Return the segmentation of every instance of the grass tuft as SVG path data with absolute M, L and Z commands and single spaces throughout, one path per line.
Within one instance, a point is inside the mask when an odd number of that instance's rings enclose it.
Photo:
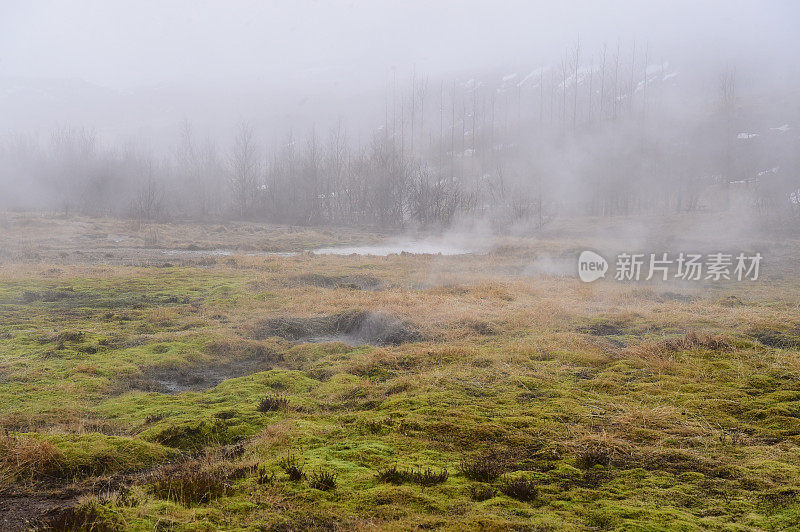
M 459 468 L 462 474 L 468 479 L 483 482 L 491 482 L 500 476 L 505 470 L 506 466 L 505 461 L 497 455 L 492 453 L 484 453 L 484 454 L 476 456 L 462 458 Z
M 449 474 L 446 469 L 436 471 L 430 468 L 426 468 L 423 470 L 414 470 L 416 469 L 404 470 L 398 469 L 396 464 L 388 468 L 379 472 L 377 477 L 379 481 L 397 485 L 407 482 L 415 483 L 424 486 L 431 486 L 443 483 L 449 478 Z
M 495 494 L 494 490 L 489 486 L 482 484 L 469 485 L 468 491 L 471 499 L 478 502 L 484 501 L 493 498 Z
M 507 479 L 500 485 L 500 490 L 506 495 L 517 500 L 527 502 L 536 499 L 538 495 L 538 489 L 535 482 L 529 479 Z
M 396 464 L 392 466 L 379 472 L 377 476 L 378 480 L 382 482 L 398 485 L 403 483 L 405 479 L 404 474 L 398 468 Z
M 407 473 L 409 480 L 414 483 L 424 486 L 430 486 L 443 483 L 448 479 L 449 475 L 447 470 L 443 469 L 437 472 L 427 467 L 425 470 L 412 470 Z
M 335 489 L 337 485 L 336 478 L 337 478 L 336 474 L 328 471 L 319 470 L 312 473 L 309 479 L 309 484 L 312 488 L 323 491 L 330 491 Z
M 304 466 L 294 455 L 288 455 L 281 463 L 280 466 L 292 482 L 293 481 L 299 481 L 306 477 L 303 470 Z
M 40 530 L 65 531 L 63 532 L 76 531 L 111 532 L 124 529 L 122 524 L 107 510 L 102 505 L 102 501 L 90 500 L 81 504 L 59 508 L 50 511 L 46 519 L 35 529 Z
M 221 467 L 210 469 L 197 460 L 190 460 L 171 466 L 165 467 L 154 473 L 151 482 L 153 494 L 159 498 L 176 502 L 185 506 L 207 503 L 227 494 L 231 487 L 225 469 Z
M 8 434 L 0 435 L 0 473 L 11 478 L 19 479 L 36 477 L 57 472 L 64 461 L 63 453 L 52 443 L 29 437 L 24 437 Z
M 289 402 L 288 397 L 276 395 L 270 395 L 261 399 L 257 406 L 257 410 L 262 413 L 272 412 L 281 410 L 286 411 L 289 407 Z
M 275 472 L 271 470 L 268 470 L 264 467 L 259 467 L 257 474 L 257 483 L 260 485 L 269 485 L 274 483 L 275 477 Z

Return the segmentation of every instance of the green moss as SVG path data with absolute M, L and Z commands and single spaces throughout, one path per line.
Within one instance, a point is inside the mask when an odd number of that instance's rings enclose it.
M 99 434 L 55 434 L 19 433 L 14 435 L 16 439 L 16 449 L 10 450 L 11 454 L 18 455 L 20 449 L 35 449 L 37 454 L 29 456 L 30 462 L 28 466 L 33 474 L 37 472 L 67 478 L 100 475 L 117 472 L 131 471 L 155 465 L 178 456 L 177 452 L 160 445 L 148 442 L 135 438 L 110 436 Z M 50 447 L 32 447 L 30 442 L 37 442 Z
M 0 336 L 0 425 L 18 431 L 17 437 L 53 445 L 52 473 L 67 477 L 140 470 L 191 454 L 205 457 L 211 470 L 229 474 L 232 489 L 225 496 L 189 508 L 153 497 L 142 487 L 133 486 L 130 500 L 101 501 L 100 508 L 120 517 L 129 529 L 221 529 L 287 527 L 494 529 L 779 529 L 794 526 L 800 516 L 796 495 L 800 492 L 800 393 L 792 352 L 747 338 L 748 328 L 724 350 L 692 345 L 681 350 L 644 352 L 621 347 L 649 345 L 679 334 L 683 323 L 725 331 L 738 315 L 718 317 L 719 304 L 712 313 L 680 310 L 678 317 L 627 311 L 603 301 L 592 303 L 608 310 L 604 319 L 578 313 L 566 317 L 567 323 L 528 325 L 527 300 L 501 301 L 522 325 L 505 326 L 496 316 L 485 318 L 499 327 L 490 338 L 469 332 L 457 342 L 441 340 L 384 348 L 328 343 L 295 345 L 283 340 L 258 341 L 250 338 L 250 324 L 291 308 L 301 296 L 342 311 L 360 291 L 287 285 L 279 262 L 258 271 L 173 268 L 116 278 L 30 279 L 0 283 L 0 318 L 8 333 Z M 496 495 L 481 502 L 470 497 L 471 481 L 458 471 L 463 456 L 495 452 L 506 474 L 486 485 Z M 278 467 L 290 453 L 309 471 L 324 470 L 336 473 L 336 490 L 315 490 L 306 481 L 290 482 Z M 394 465 L 404 470 L 448 470 L 448 480 L 431 487 L 407 482 L 397 487 L 380 482 L 376 473 Z M 212 381 L 188 391 L 160 389 L 155 381 L 178 371 L 188 376 L 241 367 L 240 377 Z M 362 264 L 358 258 L 335 266 L 351 272 L 367 268 L 386 279 L 413 273 L 393 271 L 407 257 Z M 536 500 L 520 501 L 501 493 L 502 481 L 512 478 L 533 479 L 539 492 Z M 577 468 L 579 454 L 591 444 L 604 446 L 610 460 L 594 466 Z M 265 395 L 285 395 L 291 407 L 261 414 L 255 407 Z M 767 320 L 792 308 L 751 302 L 744 307 Z M 413 310 L 431 295 L 408 289 L 397 300 Z M 474 298 L 468 287 L 448 292 L 448 307 Z M 259 484 L 256 467 L 279 472 L 272 482 Z M 322 267 L 301 256 L 294 268 Z M 791 335 L 792 317 L 783 317 L 787 324 L 775 329 Z

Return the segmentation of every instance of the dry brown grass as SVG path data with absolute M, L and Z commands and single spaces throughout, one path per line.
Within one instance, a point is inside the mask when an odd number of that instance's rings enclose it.
M 160 468 L 152 474 L 148 480 L 151 485 L 151 492 L 156 496 L 162 499 L 171 500 L 187 506 L 197 504 L 206 503 L 223 496 L 231 490 L 230 471 L 218 463 L 214 468 L 199 460 L 191 460 Z
M 57 471 L 63 461 L 63 455 L 52 443 L 31 437 L 2 434 L 0 438 L 0 471 L 11 478 L 22 479 L 31 478 L 53 473 Z
M 116 296 L 108 280 L 124 279 L 147 295 L 156 284 L 162 296 L 176 296 L 125 312 L 131 315 L 126 343 L 146 357 L 149 343 L 183 342 L 169 351 L 175 363 L 194 369 L 203 364 L 256 360 L 267 361 L 286 388 L 269 385 L 229 410 L 248 415 L 221 419 L 247 422 L 261 396 L 282 389 L 293 403 L 286 415 L 256 416 L 261 423 L 248 451 L 262 460 L 310 445 L 312 462 L 318 445 L 335 445 L 359 431 L 391 444 L 402 459 L 420 451 L 451 452 L 450 473 L 461 455 L 487 449 L 516 454 L 512 468 L 532 467 L 546 477 L 548 467 L 561 462 L 586 468 L 575 482 L 615 476 L 615 465 L 675 472 L 715 470 L 711 459 L 717 450 L 768 441 L 783 428 L 767 426 L 773 414 L 789 418 L 793 405 L 751 401 L 741 409 L 727 393 L 765 383 L 764 394 L 782 395 L 771 390 L 800 372 L 800 355 L 795 351 L 760 343 L 751 331 L 772 328 L 789 335 L 800 325 L 793 299 L 799 289 L 786 283 L 749 285 L 746 291 L 733 285 L 681 291 L 673 285 L 628 285 L 607 280 L 588 285 L 571 278 L 528 274 L 540 242 L 521 238 L 488 256 L 444 257 L 240 256 L 220 258 L 199 268 L 151 268 L 63 264 L 57 260 L 0 265 L 0 274 L 10 281 L 6 293 L 17 298 L 16 280 L 41 290 L 79 283 L 98 296 Z M 393 315 L 422 332 L 422 341 L 388 346 L 352 347 L 343 343 L 305 344 L 297 340 L 252 340 L 253 325 L 263 321 L 333 316 L 355 310 Z M 91 419 L 78 401 L 57 414 L 25 410 L 0 417 L 2 423 L 23 430 L 112 433 L 109 419 Z M 53 446 L 17 435 L 0 441 L 1 466 L 18 477 L 40 474 L 49 467 L 57 469 L 63 458 Z M 232 477 L 207 463 L 160 479 L 166 499 L 206 501 L 225 491 Z M 102 379 L 112 373 L 99 355 L 90 361 L 68 360 L 67 371 L 80 372 L 80 379 L 60 379 L 48 388 L 68 398 L 85 394 L 85 381 L 102 386 Z M 28 350 L 3 361 L 2 371 L 27 383 L 47 376 L 40 367 L 22 364 Z M 381 290 L 356 289 L 333 281 L 362 275 L 381 280 Z M 115 317 L 96 327 L 88 319 L 80 328 L 92 343 L 116 326 Z M 360 466 L 379 462 L 361 448 L 357 433 L 354 449 L 332 451 L 337 457 L 353 453 Z M 350 470 L 337 469 L 340 492 L 364 485 Z M 213 394 L 232 399 L 249 393 L 250 380 Z M 270 509 L 284 503 L 272 485 L 258 496 Z M 51 307 L 38 301 L 24 312 L 39 313 L 49 325 Z M 250 245 L 272 245 L 255 232 L 238 235 Z M 547 499 L 570 484 L 551 484 L 540 492 Z M 195 234 L 193 242 L 214 242 L 218 234 L 211 228 L 208 235 Z M 551 254 L 576 243 L 548 242 Z M 788 447 L 767 449 L 783 460 L 792 449 Z M 164 228 L 166 242 L 187 230 Z M 531 493 L 536 486 L 520 484 L 512 493 Z M 62 328 L 48 325 L 49 343 Z M 509 481 L 527 469 L 508 469 Z M 501 474 L 490 494 L 505 484 Z M 192 264 L 170 258 L 175 266 Z M 293 369 L 304 374 L 282 374 Z
M 606 466 L 627 461 L 631 458 L 633 447 L 629 442 L 604 430 L 597 434 L 590 434 L 582 437 L 568 444 L 571 451 L 576 457 L 576 464 L 582 468 L 588 469 L 596 465 L 602 465 Z
M 158 307 L 147 311 L 147 321 L 155 325 L 162 326 L 169 326 L 181 315 L 177 309 L 170 307 Z
M 341 370 L 347 373 L 362 375 L 366 375 L 375 369 L 383 367 L 392 368 L 399 368 L 399 363 L 400 357 L 396 350 L 387 348 L 377 348 L 375 349 L 355 353 L 343 360 Z
M 270 451 L 282 448 L 288 440 L 297 433 L 296 421 L 285 419 L 270 424 L 259 433 L 253 440 L 254 448 Z
M 655 341 L 646 341 L 631 347 L 624 351 L 625 356 L 633 356 L 649 360 L 669 360 L 679 352 L 698 348 L 719 351 L 727 351 L 732 349 L 732 342 L 724 336 L 719 334 L 701 333 L 691 330 L 682 337 L 672 338 Z

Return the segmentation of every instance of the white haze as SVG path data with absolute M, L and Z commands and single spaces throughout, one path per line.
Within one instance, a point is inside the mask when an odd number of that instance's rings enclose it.
M 407 1 L 0 1 L 0 208 L 45 210 L 75 214 L 129 216 L 144 221 L 247 219 L 291 224 L 368 226 L 400 232 L 472 228 L 509 235 L 568 231 L 569 224 L 552 221 L 577 216 L 661 216 L 691 212 L 712 215 L 702 223 L 731 237 L 729 217 L 738 223 L 736 236 L 759 224 L 773 230 L 797 227 L 800 189 L 800 4 L 793 1 Z M 650 220 L 623 223 L 631 243 L 652 239 Z M 558 258 L 544 257 L 534 270 L 562 270 Z
M 271 143 L 290 129 L 302 132 L 315 125 L 323 131 L 340 119 L 364 135 L 381 121 L 387 84 L 394 75 L 403 82 L 414 71 L 433 80 L 498 76 L 519 71 L 520 78 L 538 66 L 557 64 L 561 53 L 579 39 L 584 50 L 597 54 L 602 45 L 650 47 L 652 64 L 669 61 L 683 74 L 732 64 L 752 74 L 740 78 L 754 84 L 777 75 L 784 79 L 798 76 L 798 63 L 800 6 L 797 2 L 705 1 L 478 1 L 474 0 L 404 1 L 244 1 L 170 0 L 107 1 L 99 0 L 48 1 L 4 0 L 0 3 L 0 131 L 45 132 L 64 125 L 88 127 L 117 142 L 164 143 L 174 139 L 181 120 L 188 119 L 219 140 L 227 140 L 234 123 L 245 118 Z M 713 77 L 697 83 L 715 83 Z

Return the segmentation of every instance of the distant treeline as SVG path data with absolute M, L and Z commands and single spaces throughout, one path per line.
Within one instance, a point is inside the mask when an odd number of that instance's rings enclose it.
M 505 76 L 498 82 L 432 83 L 415 75 L 401 87 L 394 81 L 389 84 L 384 121 L 365 144 L 353 143 L 342 125 L 322 134 L 312 131 L 300 138 L 288 134 L 276 148 L 267 150 L 251 125 L 241 123 L 223 149 L 209 141 L 198 142 L 188 121 L 180 127 L 168 156 L 155 157 L 136 148 L 103 146 L 90 129 L 61 128 L 44 141 L 13 134 L 0 140 L 0 207 L 47 209 L 94 215 L 130 216 L 140 220 L 201 220 L 246 219 L 305 225 L 367 225 L 390 229 L 416 226 L 447 226 L 462 217 L 484 217 L 499 226 L 541 227 L 554 217 L 577 213 L 603 216 L 734 209 L 800 226 L 800 135 L 800 110 L 795 99 L 769 95 L 740 96 L 733 69 L 717 74 L 713 89 L 688 100 L 675 87 L 676 74 L 663 65 L 649 65 L 645 54 L 603 50 L 587 62 L 578 45 L 566 52 L 559 67 Z

